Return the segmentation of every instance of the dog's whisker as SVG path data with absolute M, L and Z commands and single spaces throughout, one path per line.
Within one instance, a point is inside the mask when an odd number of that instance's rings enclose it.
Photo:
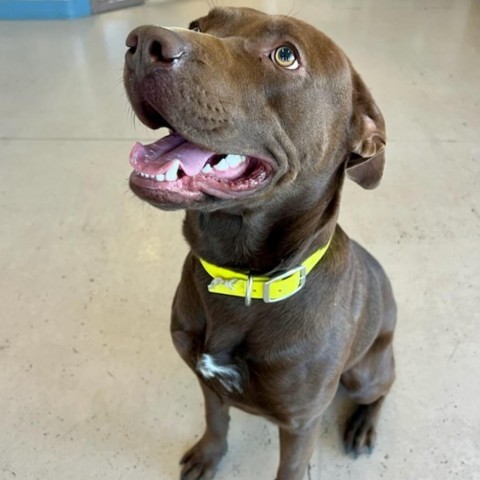
M 286 17 L 293 18 L 299 15 L 299 6 L 297 5 L 296 4 L 295 0 L 292 0 L 292 5 L 289 11 L 286 15 Z
M 120 74 L 117 80 L 118 85 L 123 86 L 123 69 L 122 69 Z
M 222 0 L 207 0 L 207 4 L 209 8 L 210 9 L 211 9 L 222 6 L 224 5 Z

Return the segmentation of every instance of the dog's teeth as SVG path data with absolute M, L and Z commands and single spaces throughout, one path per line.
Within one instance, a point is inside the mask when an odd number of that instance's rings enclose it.
M 157 181 L 165 181 L 165 175 L 163 174 L 157 174 L 155 178 L 156 178 Z
M 228 170 L 229 166 L 225 159 L 222 159 L 218 164 L 214 166 L 215 169 L 220 171 L 224 171 Z
M 212 170 L 213 170 L 211 165 L 209 164 L 207 164 L 203 167 L 202 172 L 203 173 L 207 174 L 212 172 Z
M 246 160 L 246 158 L 244 155 L 230 154 L 225 158 L 225 159 L 227 163 L 230 167 L 235 167 Z
M 180 165 L 180 161 L 179 160 L 175 160 L 170 168 L 166 173 L 165 176 L 165 180 L 168 181 L 176 181 L 178 178 L 178 170 Z

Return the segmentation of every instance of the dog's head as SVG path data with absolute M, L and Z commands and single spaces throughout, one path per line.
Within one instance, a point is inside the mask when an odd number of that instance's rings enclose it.
M 124 76 L 126 90 L 136 115 L 150 128 L 168 127 L 172 134 L 150 145 L 135 144 L 129 161 L 134 169 L 130 179 L 131 188 L 139 197 L 161 208 L 201 208 L 210 210 L 229 207 L 239 202 L 253 209 L 280 195 L 288 197 L 297 185 L 324 184 L 340 170 L 365 188 L 374 188 L 381 179 L 384 164 L 385 130 L 383 118 L 366 87 L 343 52 L 326 36 L 308 24 L 289 17 L 268 15 L 251 9 L 215 8 L 206 16 L 191 23 L 189 30 L 144 26 L 133 30 L 128 37 Z

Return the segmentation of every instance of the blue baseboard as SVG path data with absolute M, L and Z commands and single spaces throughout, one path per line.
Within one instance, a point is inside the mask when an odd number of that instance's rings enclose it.
M 23 19 L 37 19 L 41 20 L 46 19 L 62 19 L 83 17 L 93 14 L 89 0 L 0 0 L 0 19 L 16 20 Z

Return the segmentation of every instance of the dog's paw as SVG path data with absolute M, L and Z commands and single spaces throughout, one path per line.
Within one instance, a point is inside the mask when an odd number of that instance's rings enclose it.
M 180 480 L 212 480 L 214 477 L 221 459 L 225 454 L 227 450 L 227 446 L 226 442 L 215 442 L 206 440 L 204 437 L 193 447 L 185 453 L 180 462 L 182 466 Z
M 348 421 L 346 427 L 344 435 L 344 442 L 345 452 L 350 455 L 352 455 L 356 458 L 361 454 L 371 454 L 376 440 L 376 430 L 375 426 L 376 422 L 376 416 L 370 405 L 360 405 Z

